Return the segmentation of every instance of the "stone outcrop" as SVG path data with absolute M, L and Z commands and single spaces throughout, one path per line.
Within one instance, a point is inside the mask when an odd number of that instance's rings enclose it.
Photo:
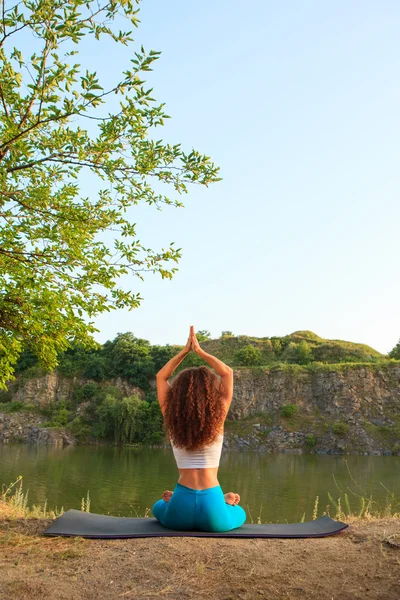
M 53 403 L 70 400 L 76 387 L 81 387 L 90 382 L 92 380 L 73 377 L 69 378 L 61 375 L 56 372 L 51 372 L 39 377 L 35 377 L 25 380 L 20 377 L 9 383 L 8 388 L 12 401 L 27 404 L 33 404 L 39 407 L 43 407 Z M 119 377 L 117 378 L 108 380 L 105 385 L 118 387 L 122 391 L 124 395 L 129 396 L 136 393 L 143 397 L 145 392 Z
M 253 414 L 277 412 L 283 404 L 297 404 L 305 414 L 311 414 L 317 409 L 323 414 L 350 421 L 363 417 L 368 419 L 378 417 L 385 422 L 388 414 L 394 413 L 400 416 L 400 365 L 390 364 L 384 367 L 376 367 L 372 369 L 364 367 L 350 367 L 333 371 L 320 370 L 315 372 L 305 371 L 289 373 L 282 371 L 267 371 L 247 369 L 239 369 L 234 372 L 234 397 L 231 407 L 232 418 L 241 419 Z
M 28 412 L 22 412 L 7 414 L 0 412 L 0 442 L 6 443 L 11 442 L 17 442 L 36 443 L 61 446 L 75 444 L 76 442 L 69 432 L 63 428 L 49 428 L 41 427 L 41 424 L 47 420 L 44 416 Z

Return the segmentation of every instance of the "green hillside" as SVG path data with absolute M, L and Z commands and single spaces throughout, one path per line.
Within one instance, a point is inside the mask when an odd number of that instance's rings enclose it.
M 333 363 L 352 362 L 380 362 L 388 359 L 387 355 L 383 355 L 369 346 L 362 344 L 340 340 L 330 340 L 322 338 L 310 331 L 296 331 L 288 335 L 280 337 L 266 337 L 260 338 L 249 336 L 224 336 L 217 339 L 204 341 L 200 345 L 208 352 L 214 354 L 232 366 L 248 364 L 268 365 L 278 363 L 307 364 L 311 362 Z
M 377 363 L 382 364 L 394 360 L 366 345 L 345 341 L 324 339 L 310 331 L 296 331 L 288 335 L 258 338 L 244 335 L 237 336 L 225 331 L 218 339 L 207 339 L 206 335 L 199 337 L 201 347 L 233 368 L 246 367 L 261 367 L 273 368 L 279 365 L 288 368 L 296 365 L 306 367 L 327 368 L 335 366 L 365 363 L 370 364 Z M 58 372 L 68 377 L 81 377 L 99 381 L 106 381 L 116 377 L 121 377 L 144 389 L 149 389 L 150 381 L 165 364 L 183 348 L 179 345 L 152 345 L 148 340 L 136 337 L 132 332 L 119 333 L 112 341 L 108 341 L 96 349 L 87 349 L 77 345 L 59 356 Z M 44 374 L 36 356 L 25 350 L 16 365 L 16 372 L 20 381 Z M 203 359 L 191 351 L 177 368 L 177 372 L 184 368 L 204 364 Z

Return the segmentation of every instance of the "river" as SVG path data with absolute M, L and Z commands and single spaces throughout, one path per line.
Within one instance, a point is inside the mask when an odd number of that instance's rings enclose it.
M 179 476 L 171 449 L 100 446 L 68 446 L 62 447 L 16 444 L 0 444 L 0 484 L 7 485 L 22 475 L 24 492 L 29 489 L 28 505 L 37 504 L 42 506 L 47 498 L 47 508 L 79 509 L 89 490 L 91 512 L 121 516 L 144 516 L 146 508 L 150 508 L 165 489 L 173 490 Z M 248 523 L 255 522 L 261 514 L 261 522 L 299 522 L 305 512 L 305 520 L 312 519 L 315 497 L 319 496 L 318 517 L 324 512 L 327 504 L 331 504 L 330 515 L 335 516 L 335 509 L 328 497 L 328 491 L 336 501 L 340 497 L 344 508 L 344 492 L 348 493 L 351 509 L 355 512 L 360 506 L 360 495 L 370 498 L 381 508 L 394 493 L 393 512 L 400 512 L 400 456 L 391 456 L 262 454 L 257 452 L 226 451 L 222 454 L 218 476 L 223 492 L 233 491 L 241 495 L 241 504 L 248 514 Z

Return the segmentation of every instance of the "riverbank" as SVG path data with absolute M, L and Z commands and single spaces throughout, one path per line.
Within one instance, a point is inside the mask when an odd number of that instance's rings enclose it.
M 324 538 L 291 539 L 142 538 L 123 540 L 91 540 L 80 538 L 47 538 L 40 536 L 53 519 L 21 517 L 8 505 L 0 502 L 0 597 L 9 600 L 88 600 L 125 598 L 139 600 L 164 598 L 169 600 L 204 599 L 235 600 L 274 599 L 353 600 L 357 599 L 396 600 L 400 597 L 400 517 L 389 517 L 361 519 L 354 516 L 341 517 L 350 527 L 337 535 Z
M 259 414 L 225 422 L 224 450 L 242 451 L 251 450 L 263 453 L 279 453 L 302 454 L 306 453 L 331 454 L 400 456 L 400 415 L 396 415 L 389 425 L 378 419 L 366 420 L 356 423 L 350 428 L 332 418 L 328 419 L 315 412 L 314 414 L 296 414 L 287 418 L 280 416 L 273 418 L 267 414 Z M 9 413 L 0 411 L 0 443 L 24 443 L 59 446 L 82 445 L 114 445 L 112 442 L 89 437 L 84 441 L 77 439 L 67 427 L 45 427 L 48 418 L 31 410 L 23 410 Z M 155 448 L 171 448 L 168 443 L 151 445 Z M 141 443 L 133 445 L 141 448 Z

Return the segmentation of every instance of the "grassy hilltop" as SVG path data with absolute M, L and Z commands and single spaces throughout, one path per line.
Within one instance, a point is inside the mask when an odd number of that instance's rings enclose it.
M 297 331 L 282 337 L 266 337 L 260 338 L 249 336 L 242 336 L 225 335 L 213 340 L 207 340 L 201 343 L 202 347 L 208 352 L 214 354 L 231 366 L 251 365 L 269 365 L 281 363 L 307 364 L 311 362 L 333 363 L 350 362 L 378 362 L 389 360 L 388 356 L 380 353 L 367 345 L 340 340 L 330 340 L 322 338 L 310 331 Z

